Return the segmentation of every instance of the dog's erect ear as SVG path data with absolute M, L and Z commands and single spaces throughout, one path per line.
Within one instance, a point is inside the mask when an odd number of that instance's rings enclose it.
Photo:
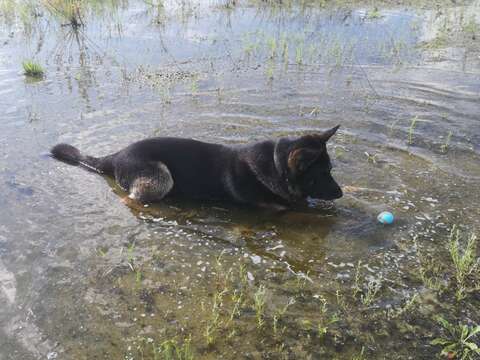
M 291 173 L 295 176 L 304 171 L 318 158 L 321 152 L 317 149 L 305 148 L 299 148 L 290 152 L 288 158 L 288 167 Z
M 321 134 L 320 135 L 323 141 L 327 142 L 337 131 L 339 129 L 340 125 L 338 125 L 326 131 Z

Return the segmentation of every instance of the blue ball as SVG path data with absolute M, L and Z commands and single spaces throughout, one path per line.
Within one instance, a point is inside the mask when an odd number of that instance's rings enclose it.
M 385 224 L 392 224 L 394 220 L 394 216 L 391 212 L 385 211 L 384 211 L 380 213 L 377 218 L 380 223 Z

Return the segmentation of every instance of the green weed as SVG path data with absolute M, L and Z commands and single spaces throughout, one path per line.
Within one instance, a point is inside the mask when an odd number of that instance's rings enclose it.
M 480 332 L 480 325 L 472 326 L 464 325 L 460 324 L 456 325 L 450 323 L 439 315 L 436 320 L 446 332 L 446 336 L 444 337 L 434 339 L 431 343 L 433 345 L 438 345 L 442 347 L 440 355 L 446 356 L 450 359 L 460 359 L 464 360 L 477 359 L 480 355 L 479 343 L 475 339 Z
M 413 143 L 413 138 L 414 132 L 418 118 L 416 115 L 414 118 L 412 118 L 409 129 L 408 130 L 408 142 L 407 140 L 408 145 L 412 145 Z
M 477 23 L 474 15 L 472 15 L 467 23 L 462 25 L 462 29 L 465 34 L 469 36 L 472 40 L 476 40 L 477 34 L 480 33 L 480 25 Z
M 461 249 L 460 240 L 461 235 L 459 229 L 455 226 L 453 226 L 449 239 L 448 248 L 450 256 L 454 265 L 454 274 L 456 282 L 456 296 L 457 300 L 461 300 L 466 297 L 466 293 L 470 287 L 467 283 L 467 278 L 477 270 L 478 266 L 478 259 L 476 259 L 477 239 L 476 234 L 471 234 L 468 238 L 467 242 L 463 249 Z
M 374 19 L 378 19 L 382 17 L 382 16 L 378 8 L 376 7 L 375 7 L 370 11 L 368 11 L 367 15 L 367 19 L 373 20 Z
M 301 65 L 303 64 L 303 60 L 304 46 L 303 42 L 300 42 L 297 46 L 295 50 L 295 57 L 297 65 Z
M 362 292 L 360 299 L 363 305 L 368 306 L 369 306 L 376 300 L 377 296 L 378 293 L 381 288 L 382 284 L 380 280 L 370 280 L 367 284 L 366 290 L 363 294 Z
M 365 354 L 365 348 L 363 345 L 359 354 L 358 352 L 358 354 L 353 356 L 352 359 L 353 360 L 367 360 L 367 358 Z
M 257 327 L 259 328 L 263 327 L 264 323 L 264 316 L 266 300 L 266 290 L 264 286 L 265 285 L 260 285 L 260 286 L 257 290 L 254 295 L 254 307 L 256 315 L 257 323 Z
M 127 251 L 127 263 L 131 270 L 131 271 L 135 272 L 134 255 L 135 243 L 133 242 L 128 246 Z
M 168 340 L 161 343 L 158 347 L 154 346 L 154 359 L 171 360 L 194 360 L 194 355 L 191 346 L 191 339 L 190 337 L 184 340 L 183 344 L 179 345 L 176 340 Z
M 446 138 L 445 143 L 441 145 L 441 151 L 442 153 L 446 153 L 447 152 L 449 148 L 452 135 L 452 131 L 449 131 L 449 132 Z
M 85 2 L 78 0 L 52 0 L 50 1 L 46 1 L 45 4 L 47 8 L 54 16 L 57 16 L 64 20 L 68 22 L 63 25 L 69 25 L 74 28 L 84 26 L 83 15 Z
M 294 298 L 290 298 L 286 305 L 274 311 L 273 320 L 273 333 L 275 337 L 277 336 L 278 332 L 278 323 L 283 317 L 288 309 L 291 305 L 295 304 L 295 300 Z
M 215 342 L 217 333 L 220 327 L 220 311 L 223 305 L 223 297 L 225 294 L 224 290 L 223 292 L 217 292 L 214 296 L 214 300 L 211 312 L 211 316 L 207 324 L 204 332 L 204 336 L 206 341 L 207 346 L 212 346 Z
M 367 152 L 363 153 L 365 154 L 367 158 L 367 162 L 374 164 L 378 163 L 377 162 L 377 160 L 378 154 L 371 154 Z
M 359 260 L 356 267 L 354 281 L 352 297 L 356 298 L 357 294 L 361 292 L 362 290 L 360 281 L 361 271 L 361 260 Z
M 22 62 L 22 66 L 24 71 L 24 75 L 36 78 L 42 78 L 44 75 L 44 71 L 41 65 L 30 60 L 26 60 Z

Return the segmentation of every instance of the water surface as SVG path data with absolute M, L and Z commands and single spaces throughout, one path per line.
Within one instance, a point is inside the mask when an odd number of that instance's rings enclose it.
M 84 26 L 72 28 L 58 1 L 46 6 L 7 1 L 2 5 L 0 40 L 0 107 L 1 116 L 0 150 L 0 359 L 32 359 L 153 358 L 152 345 L 174 338 L 181 344 L 190 336 L 196 358 L 349 358 L 362 352 L 368 358 L 429 358 L 440 350 L 429 342 L 443 332 L 432 318 L 439 313 L 454 322 L 473 324 L 480 320 L 478 290 L 459 303 L 449 291 L 441 294 L 427 287 L 418 276 L 424 253 L 449 267 L 446 245 L 450 228 L 457 223 L 466 234 L 479 229 L 480 175 L 480 58 L 478 49 L 480 2 L 440 3 L 439 7 L 382 4 L 376 9 L 367 4 L 299 5 L 265 3 L 167 2 L 161 5 L 132 1 L 106 3 L 86 2 L 80 9 Z M 109 180 L 49 159 L 49 148 L 60 141 L 70 143 L 92 155 L 107 155 L 137 140 L 152 136 L 176 136 L 229 144 L 317 132 L 339 124 L 343 127 L 328 146 L 334 162 L 334 174 L 340 184 L 356 188 L 334 204 L 317 204 L 283 213 L 218 204 L 169 201 L 146 208 L 130 208 L 120 200 L 125 195 Z M 21 60 L 33 59 L 45 68 L 45 77 L 39 81 L 22 75 Z M 265 324 L 258 325 L 253 298 L 263 286 L 266 290 Z M 375 221 L 377 213 L 390 209 L 398 219 L 392 227 L 383 227 Z M 244 293 L 245 300 L 233 321 L 227 321 L 234 306 L 234 290 Z M 361 302 L 369 285 L 378 282 L 382 285 L 371 303 Z M 339 320 L 332 322 L 324 337 L 318 329 L 335 315 Z M 205 331 L 214 324 L 214 344 L 207 344 Z M 214 321 L 215 298 L 220 292 L 219 321 Z M 418 300 L 407 312 L 400 311 L 415 295 Z M 279 321 L 274 315 L 288 303 L 292 303 Z

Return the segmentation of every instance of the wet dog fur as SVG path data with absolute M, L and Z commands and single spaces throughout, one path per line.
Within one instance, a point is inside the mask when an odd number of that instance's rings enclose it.
M 181 197 L 195 199 L 231 201 L 244 204 L 281 209 L 303 201 L 308 197 L 326 200 L 332 200 L 342 197 L 342 190 L 331 175 L 332 167 L 325 143 L 338 131 L 338 126 L 321 133 L 293 138 L 283 138 L 240 145 L 225 145 L 208 143 L 190 139 L 167 137 L 150 138 L 136 142 L 113 154 L 103 157 L 95 157 L 84 155 L 76 148 L 67 144 L 59 144 L 52 148 L 51 153 L 54 158 L 73 165 L 80 165 L 89 170 L 113 177 L 118 185 L 128 193 L 130 198 L 143 203 L 157 202 L 166 197 Z

